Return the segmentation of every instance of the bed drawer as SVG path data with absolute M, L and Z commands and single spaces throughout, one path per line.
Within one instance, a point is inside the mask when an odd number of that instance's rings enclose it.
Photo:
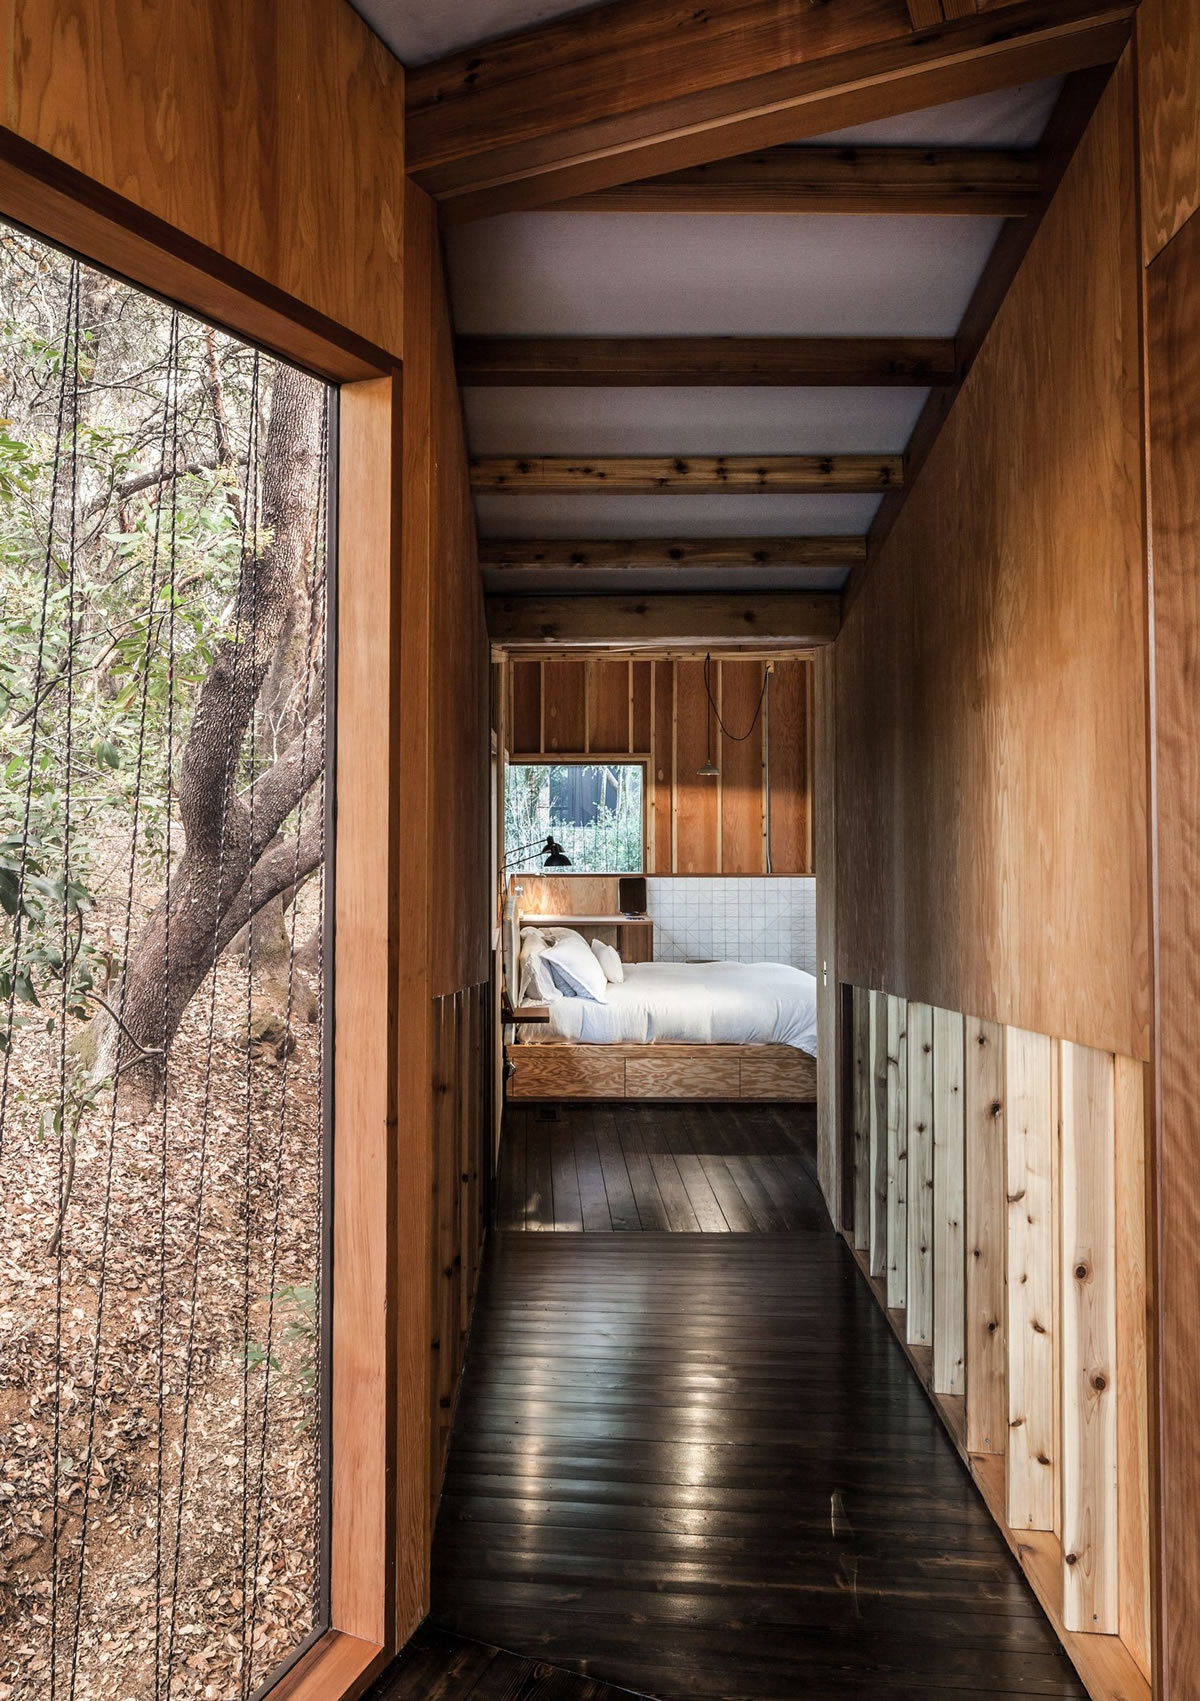
M 755 1048 L 746 1048 L 741 1059 L 741 1096 L 746 1099 L 813 1101 L 816 1096 L 816 1060 L 796 1049 L 784 1047 L 764 1048 L 756 1054 Z
M 622 1054 L 612 1055 L 604 1047 L 540 1046 L 534 1044 L 510 1047 L 507 1054 L 515 1069 L 506 1087 L 510 1098 L 622 1098 L 625 1094 L 625 1060 Z
M 696 1048 L 684 1048 L 686 1056 L 670 1055 L 672 1048 L 654 1047 L 664 1054 L 627 1059 L 625 1065 L 625 1092 L 628 1097 L 697 1098 L 738 1098 L 740 1090 L 740 1065 L 736 1052 L 710 1056 L 696 1056 Z

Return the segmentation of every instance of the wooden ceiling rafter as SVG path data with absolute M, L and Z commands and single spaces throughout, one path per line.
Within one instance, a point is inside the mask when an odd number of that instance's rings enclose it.
M 1040 188 L 1035 149 L 782 146 L 727 160 L 713 162 L 555 202 L 541 210 L 621 213 L 774 215 L 819 214 L 1021 217 L 1028 211 Z
M 748 594 L 740 598 L 728 594 L 649 594 L 633 596 L 606 594 L 486 595 L 485 602 L 490 642 L 499 646 L 551 650 L 614 648 L 627 651 L 666 646 L 712 647 L 741 645 L 804 648 L 826 645 L 836 637 L 840 622 L 840 597 L 836 594 L 795 591 Z
M 479 545 L 479 564 L 487 572 L 560 572 L 564 570 L 643 571 L 679 570 L 681 578 L 698 569 L 822 568 L 852 566 L 865 559 L 866 537 L 854 536 L 658 538 L 627 540 L 598 539 L 552 540 L 481 538 Z
M 958 374 L 955 338 L 920 337 L 747 337 L 733 336 L 611 337 L 465 336 L 456 341 L 458 380 L 463 387 L 526 386 L 564 387 L 721 386 L 761 387 L 922 386 L 953 383 Z
M 583 494 L 789 494 L 812 493 L 875 494 L 896 488 L 904 477 L 902 454 L 855 454 L 761 456 L 474 456 L 470 462 L 471 490 L 492 495 Z
M 1067 80 L 1047 126 L 1039 151 L 1042 186 L 1034 212 L 1024 220 L 1006 222 L 969 302 L 956 338 L 959 376 L 953 384 L 932 390 L 911 434 L 904 456 L 904 480 L 882 500 L 868 533 L 866 558 L 852 569 L 843 594 L 848 608 L 860 593 L 916 479 L 930 452 L 1025 256 L 1112 71 L 1111 65 L 1077 73 Z
M 835 6 L 782 7 L 779 0 L 746 0 L 732 8 L 681 8 L 677 0 L 617 0 L 413 70 L 406 86 L 408 171 L 438 202 L 445 223 L 533 207 L 945 102 L 1115 61 L 1127 39 L 1136 0 L 1008 0 L 916 31 L 901 0 L 842 0 Z

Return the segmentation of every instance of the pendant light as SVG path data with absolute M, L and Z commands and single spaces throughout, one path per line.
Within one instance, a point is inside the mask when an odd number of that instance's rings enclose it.
M 712 738 L 713 705 L 708 679 L 708 674 L 711 657 L 706 655 L 704 668 L 706 700 L 707 744 L 707 758 L 705 764 L 697 770 L 697 777 L 720 777 L 720 771 L 713 759 Z

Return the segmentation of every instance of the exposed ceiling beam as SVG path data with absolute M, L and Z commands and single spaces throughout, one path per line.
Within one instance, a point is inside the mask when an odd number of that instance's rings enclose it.
M 865 559 L 866 541 L 864 536 L 810 536 L 802 537 L 769 537 L 609 540 L 523 540 L 486 538 L 479 540 L 479 566 L 489 571 L 558 571 L 566 569 L 641 570 L 679 569 L 684 577 L 689 570 L 712 567 L 742 569 L 852 566 Z
M 1009 221 L 1003 228 L 968 305 L 956 339 L 960 375 L 956 383 L 932 391 L 915 424 L 904 457 L 904 479 L 884 497 L 871 524 L 866 560 L 853 569 L 845 590 L 847 608 L 857 599 L 901 510 L 905 498 L 928 457 L 968 373 L 1031 244 L 1047 208 L 1109 78 L 1110 66 L 1072 76 L 1065 84 L 1039 147 L 1041 193 L 1032 215 L 1021 221 Z
M 458 380 L 462 386 L 921 386 L 953 382 L 958 374 L 954 338 L 876 337 L 815 338 L 707 336 L 600 338 L 564 337 L 462 337 L 456 345 Z
M 485 456 L 471 458 L 470 481 L 474 491 L 504 494 L 610 494 L 815 493 L 877 493 L 896 487 L 904 477 L 902 455 L 847 454 L 843 455 L 592 457 L 588 458 Z
M 485 598 L 488 632 L 492 643 L 513 647 L 588 648 L 611 646 L 625 650 L 673 645 L 738 645 L 808 647 L 827 644 L 836 637 L 840 619 L 840 600 L 837 595 L 799 592 L 755 594 L 738 599 L 730 595 L 675 594 L 631 596 L 607 595 L 513 596 L 492 594 Z
M 1036 152 L 1027 150 L 781 147 L 725 161 L 719 161 L 553 203 L 547 210 L 621 213 L 942 215 L 1020 217 L 1030 210 L 1039 188 Z
M 681 6 L 678 0 L 621 0 L 583 11 L 412 71 L 408 78 L 407 166 L 412 177 L 438 200 L 448 223 L 543 205 L 596 190 L 1049 76 L 1115 61 L 1128 37 L 1135 0 L 1003 0 L 980 13 L 914 32 L 902 0 L 839 0 L 837 5 L 782 4 L 782 0 L 744 0 L 736 6 Z

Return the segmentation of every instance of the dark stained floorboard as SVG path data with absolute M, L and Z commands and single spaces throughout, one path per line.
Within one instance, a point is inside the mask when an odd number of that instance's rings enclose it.
M 506 1110 L 496 1224 L 502 1230 L 729 1232 L 780 1232 L 822 1224 L 811 1181 L 814 1110 L 806 1106 L 665 1104 L 626 1101 L 614 1104 L 587 1101 L 554 1105 L 510 1103 Z
M 371 1691 L 367 1701 L 468 1701 L 629 1701 L 630 1692 L 565 1671 L 540 1660 L 527 1658 L 425 1625 L 418 1631 Z
M 684 1225 L 723 1213 L 721 1232 L 495 1233 L 488 1250 L 435 1538 L 432 1621 L 445 1630 L 668 1701 L 1012 1701 L 1020 1695 L 1083 1701 L 1085 1694 L 822 1206 L 812 1176 L 810 1127 L 788 1107 L 748 1116 L 748 1107 L 575 1107 L 558 1130 L 570 1132 L 584 1217 L 599 1221 L 598 1187 L 585 1178 L 593 1151 L 607 1200 L 627 1227 L 642 1212 Z M 531 1107 L 524 1107 L 525 1162 L 541 1171 Z M 521 1227 L 553 1223 L 554 1198 L 531 1213 L 527 1188 Z M 763 1230 L 730 1233 L 731 1219 Z M 696 1173 L 717 1181 L 706 1196 Z

